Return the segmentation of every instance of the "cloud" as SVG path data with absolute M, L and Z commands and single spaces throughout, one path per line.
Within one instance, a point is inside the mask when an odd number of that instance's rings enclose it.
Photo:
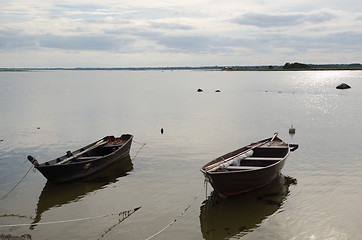
M 272 63 L 271 59 L 281 59 L 287 55 L 294 55 L 293 60 L 310 52 L 324 53 L 317 57 L 333 62 L 334 52 L 338 52 L 342 60 L 350 52 L 360 53 L 361 25 L 362 17 L 359 5 L 351 6 L 358 0 L 349 0 L 345 3 L 335 0 L 329 2 L 327 8 L 324 2 L 308 0 L 291 2 L 286 5 L 285 1 L 277 0 L 272 2 L 263 0 L 252 1 L 245 0 L 242 5 L 236 0 L 230 0 L 226 3 L 206 0 L 165 1 L 155 0 L 150 2 L 142 0 L 128 2 L 108 0 L 96 3 L 86 0 L 79 0 L 76 4 L 68 0 L 48 1 L 34 0 L 34 2 L 7 1 L 0 10 L 0 50 L 2 56 L 11 56 L 15 59 L 21 58 L 22 54 L 40 54 L 43 58 L 48 53 L 50 57 L 44 63 L 48 64 L 49 59 L 55 59 L 51 66 L 57 66 L 57 59 L 74 64 L 75 58 L 82 62 L 76 65 L 87 65 L 87 55 L 100 56 L 104 62 L 103 66 L 116 65 L 114 61 L 127 54 L 127 59 L 133 58 L 133 64 L 138 61 L 152 66 L 156 60 L 158 64 L 183 61 L 184 65 L 199 60 L 202 66 L 206 60 L 211 64 L 238 63 L 257 64 L 261 61 Z M 4 57 L 0 59 L 0 66 L 8 65 L 8 58 Z M 356 57 L 354 61 L 358 62 L 360 57 Z M 55 53 L 62 57 L 57 58 Z
M 151 28 L 161 29 L 170 30 L 191 30 L 195 28 L 191 26 L 183 24 L 175 23 L 156 22 L 155 22 L 151 22 L 150 24 Z
M 362 14 L 357 16 L 356 16 L 355 20 L 360 21 L 362 21 Z
M 11 31 L 0 31 L 0 49 L 4 50 L 15 49 L 13 50 L 26 49 L 32 49 L 34 50 L 44 48 L 67 50 L 86 51 L 114 51 L 118 52 L 123 50 L 122 49 L 127 49 L 127 45 L 131 44 L 133 40 L 129 38 L 125 37 L 120 37 L 105 35 L 82 35 L 66 36 L 49 34 L 39 35 L 32 35 L 21 32 Z
M 39 37 L 39 46 L 47 48 L 53 48 L 67 50 L 76 50 L 81 51 L 85 50 L 90 51 L 111 51 L 113 50 L 118 51 L 122 47 L 129 44 L 132 40 L 125 38 L 122 39 L 111 36 L 96 36 L 90 35 L 68 36 L 44 35 Z
M 13 49 L 24 48 L 32 48 L 36 47 L 36 40 L 34 36 L 24 34 L 20 32 L 13 30 L 0 30 L 0 50 L 4 51 L 8 51 Z
M 305 13 L 283 14 L 276 14 L 254 13 L 247 13 L 235 18 L 231 19 L 231 21 L 240 25 L 249 25 L 263 28 L 276 27 L 288 27 L 301 25 L 309 23 L 315 24 L 324 22 L 329 21 L 335 18 L 336 16 L 330 13 L 326 12 L 319 12 L 317 13 Z

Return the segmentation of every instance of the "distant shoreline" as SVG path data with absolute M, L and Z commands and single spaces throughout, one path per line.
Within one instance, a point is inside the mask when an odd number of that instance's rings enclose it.
M 295 63 L 291 64 L 287 63 L 287 64 L 283 66 L 279 65 L 247 66 L 215 66 L 193 67 L 141 67 L 99 68 L 88 67 L 66 68 L 0 68 L 0 72 L 20 72 L 35 71 L 58 70 L 77 70 L 81 71 L 88 70 L 119 70 L 133 71 L 156 70 L 168 71 L 179 70 L 199 70 L 222 71 L 314 71 L 337 70 L 362 70 L 362 65 L 358 63 L 350 64 L 303 64 Z M 286 66 L 292 66 L 287 68 Z

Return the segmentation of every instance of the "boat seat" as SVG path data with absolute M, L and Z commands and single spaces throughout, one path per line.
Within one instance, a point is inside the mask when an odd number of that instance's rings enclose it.
M 230 170 L 256 170 L 261 169 L 266 167 L 250 166 L 229 166 L 225 169 Z
M 90 157 L 78 157 L 74 159 L 80 161 L 89 160 L 93 160 L 102 158 L 105 156 L 92 156 Z
M 248 157 L 243 160 L 262 160 L 260 161 L 265 160 L 270 160 L 279 161 L 283 160 L 283 158 L 279 158 L 267 157 Z

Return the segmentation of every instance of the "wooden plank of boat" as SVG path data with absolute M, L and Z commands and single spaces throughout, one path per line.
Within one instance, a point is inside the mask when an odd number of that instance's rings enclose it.
M 257 144 L 246 150 L 236 155 L 230 157 L 221 161 L 217 162 L 206 167 L 205 168 L 206 171 L 214 171 L 218 169 L 221 164 L 227 162 L 231 160 L 256 148 L 266 144 L 270 142 L 273 142 L 276 137 L 277 137 L 278 133 L 276 132 L 271 139 L 267 139 L 267 140 Z
M 229 166 L 225 169 L 230 170 L 258 170 L 266 167 L 254 166 Z
M 73 159 L 89 151 L 98 147 L 107 143 L 107 141 L 103 139 L 99 141 L 95 144 L 87 149 L 69 157 L 58 163 L 56 163 L 56 165 L 60 165 L 72 160 Z
M 77 157 L 77 160 L 85 161 L 87 160 L 91 160 L 100 159 L 104 157 L 102 156 L 91 156 L 89 157 Z
M 243 160 L 253 160 L 268 161 L 272 160 L 276 161 L 280 161 L 284 159 L 282 158 L 272 157 L 268 158 L 270 157 L 248 157 Z

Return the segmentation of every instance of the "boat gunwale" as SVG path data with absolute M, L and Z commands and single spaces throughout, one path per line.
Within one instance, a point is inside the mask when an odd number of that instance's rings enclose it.
M 205 170 L 206 167 L 219 161 L 223 159 L 223 157 L 235 152 L 237 153 L 233 154 L 235 155 L 239 154 L 237 152 L 240 152 L 245 151 L 249 148 L 251 148 L 257 144 L 261 143 L 262 142 L 268 140 L 272 138 L 268 138 L 254 143 L 249 144 L 240 148 L 225 154 L 209 162 L 203 166 L 200 170 L 203 174 L 210 175 L 232 174 L 244 173 L 248 172 L 259 171 L 264 171 L 264 170 L 275 166 L 286 160 L 286 159 L 289 155 L 291 150 L 289 144 L 286 143 L 278 137 L 273 140 L 277 141 L 283 144 L 282 147 L 277 147 L 280 148 L 285 148 L 287 149 L 287 153 L 280 159 L 274 163 L 262 167 L 258 169 L 233 170 L 221 171 L 209 171 Z M 263 144 L 262 146 L 256 148 L 263 148 Z M 265 148 L 272 148 L 270 147 L 264 147 Z M 257 161 L 259 160 L 254 160 Z
M 54 159 L 44 162 L 35 167 L 35 168 L 39 169 L 40 168 L 49 168 L 58 167 L 56 168 L 67 167 L 77 165 L 86 164 L 98 161 L 100 161 L 104 160 L 104 159 L 116 154 L 119 151 L 125 146 L 127 145 L 129 141 L 132 141 L 134 135 L 130 134 L 123 134 L 117 138 L 121 138 L 124 135 L 128 135 L 130 136 L 126 141 L 121 143 L 120 146 L 114 146 L 112 147 L 117 147 L 117 149 L 108 154 L 103 156 L 99 156 L 99 158 L 92 159 L 79 161 L 74 161 L 72 160 L 67 163 L 57 165 L 57 159 L 59 158 Z M 94 142 L 78 149 L 73 152 L 74 153 L 80 152 L 83 149 L 88 148 L 95 145 L 97 142 L 103 139 L 105 140 L 106 139 L 111 136 L 106 136 L 97 141 Z M 64 155 L 58 158 L 68 157 L 66 156 L 68 155 Z M 79 157 L 77 157 L 73 159 L 75 160 Z

